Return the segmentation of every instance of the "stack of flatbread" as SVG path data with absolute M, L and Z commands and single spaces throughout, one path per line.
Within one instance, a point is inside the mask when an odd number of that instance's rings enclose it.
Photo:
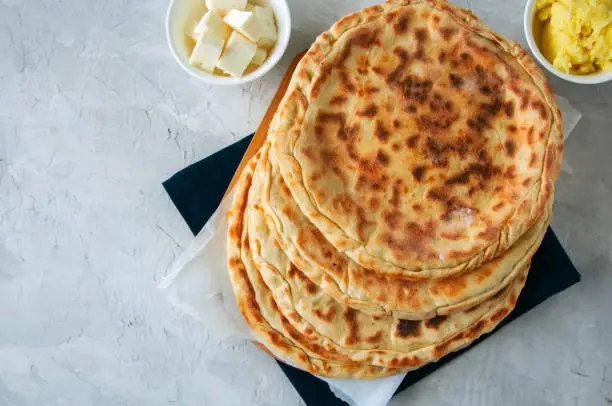
M 320 35 L 300 63 L 270 127 L 266 143 L 246 167 L 236 187 L 229 216 L 228 264 L 236 297 L 243 316 L 272 354 L 313 374 L 330 377 L 375 378 L 415 369 L 469 344 L 499 324 L 513 308 L 526 280 L 529 266 L 550 221 L 554 182 L 558 175 L 562 156 L 561 116 L 544 75 L 520 46 L 495 34 L 470 13 L 440 0 L 408 0 L 383 3 L 344 17 L 328 31 Z

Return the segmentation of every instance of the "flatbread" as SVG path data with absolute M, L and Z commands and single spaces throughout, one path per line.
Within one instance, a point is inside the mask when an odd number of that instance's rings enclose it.
M 302 212 L 336 248 L 365 268 L 395 276 L 422 278 L 449 276 L 473 268 L 502 254 L 544 216 L 553 193 L 553 184 L 559 173 L 563 146 L 560 114 L 545 76 L 524 50 L 514 43 L 495 34 L 470 13 L 441 0 L 392 1 L 345 16 L 328 31 L 320 35 L 299 64 L 268 133 L 277 157 L 281 174 Z
M 411 280 L 406 278 L 390 277 L 360 266 L 334 247 L 301 211 L 292 196 L 277 168 L 273 152 L 264 146 L 258 170 L 261 184 L 261 206 L 264 212 L 253 214 L 263 216 L 268 220 L 267 227 L 259 227 L 260 231 L 269 232 L 271 236 L 259 236 L 264 240 L 272 237 L 280 246 L 282 255 L 286 255 L 309 279 L 337 301 L 370 313 L 394 312 L 396 316 L 407 319 L 419 320 L 447 314 L 452 311 L 466 309 L 484 301 L 506 287 L 529 262 L 539 246 L 549 222 L 553 202 L 550 198 L 547 210 L 535 226 L 522 236 L 506 253 L 474 269 L 444 278 Z
M 527 269 L 516 278 L 515 282 L 491 299 L 469 310 L 422 321 L 399 320 L 390 315 L 386 317 L 368 315 L 336 302 L 324 293 L 287 260 L 273 264 L 261 263 L 261 249 L 281 248 L 272 241 L 254 241 L 250 234 L 250 210 L 262 210 L 258 203 L 260 192 L 255 186 L 261 183 L 256 179 L 255 162 L 251 160 L 240 180 L 229 216 L 230 228 L 228 235 L 228 264 L 240 310 L 249 324 L 270 349 L 301 368 L 319 375 L 333 377 L 374 378 L 417 368 L 465 346 L 494 327 L 511 311 L 525 282 Z M 266 221 L 255 216 L 255 227 L 266 227 Z M 283 261 L 281 253 L 275 252 L 272 256 L 275 260 Z M 310 324 L 313 314 L 317 321 Z M 256 235 L 270 235 L 259 231 Z M 305 300 L 302 304 L 295 300 Z

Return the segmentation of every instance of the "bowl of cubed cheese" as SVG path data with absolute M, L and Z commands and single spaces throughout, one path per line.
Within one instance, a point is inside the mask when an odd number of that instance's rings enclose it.
M 167 38 L 172 54 L 181 67 L 192 76 L 208 83 L 222 85 L 247 83 L 260 77 L 270 70 L 281 58 L 287 47 L 291 31 L 291 21 L 289 9 L 285 0 L 171 0 L 166 19 Z

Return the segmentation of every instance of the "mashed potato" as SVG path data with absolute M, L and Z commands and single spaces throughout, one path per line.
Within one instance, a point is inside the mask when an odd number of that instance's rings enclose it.
M 554 67 L 568 73 L 587 74 L 599 71 L 612 71 L 612 0 L 538 0 L 536 5 L 537 11 L 537 20 L 541 25 L 537 31 L 541 32 L 540 43 L 540 48 L 546 59 L 552 63 Z

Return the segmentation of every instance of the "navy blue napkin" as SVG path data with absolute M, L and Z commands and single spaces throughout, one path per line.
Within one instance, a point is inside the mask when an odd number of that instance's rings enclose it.
M 251 135 L 180 171 L 163 183 L 164 188 L 193 233 L 197 234 L 218 206 L 237 167 L 252 138 Z M 434 371 L 480 342 L 506 324 L 550 297 L 566 289 L 580 280 L 580 276 L 556 237 L 553 231 L 549 228 L 539 249 L 533 259 L 527 281 L 514 310 L 496 329 L 474 342 L 470 347 L 448 355 L 437 362 L 429 364 L 407 374 L 396 393 L 401 391 Z M 310 406 L 341 406 L 347 404 L 334 396 L 325 382 L 308 373 L 279 362 L 280 367 L 292 383 L 306 404 Z

